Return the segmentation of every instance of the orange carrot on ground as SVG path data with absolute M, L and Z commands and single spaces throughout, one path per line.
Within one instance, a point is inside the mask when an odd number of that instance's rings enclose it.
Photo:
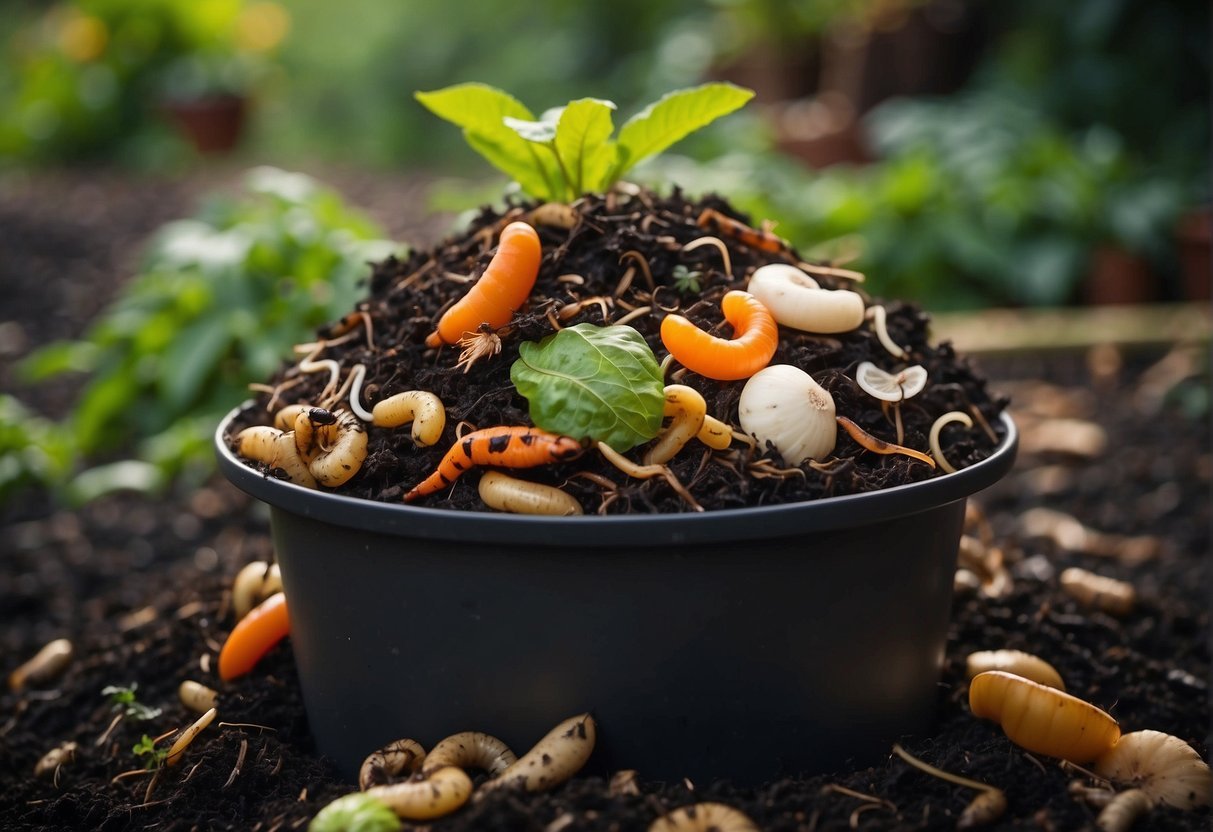
M 660 332 L 662 341 L 675 360 L 694 372 L 715 380 L 737 380 L 750 377 L 769 363 L 778 345 L 778 326 L 764 305 L 747 292 L 735 290 L 725 294 L 721 304 L 724 317 L 734 327 L 734 338 L 730 340 L 715 337 L 701 330 L 684 317 L 670 314 L 662 322 Z
M 218 666 L 221 679 L 228 681 L 249 672 L 269 650 L 290 633 L 290 622 L 284 593 L 278 591 L 252 610 L 237 623 L 220 651 Z
M 404 501 L 409 502 L 437 491 L 449 485 L 465 471 L 477 465 L 489 465 L 507 468 L 525 468 L 570 460 L 580 454 L 583 449 L 578 440 L 533 427 L 521 426 L 497 426 L 471 432 L 455 443 L 443 458 L 435 472 L 404 495 Z
M 426 346 L 433 347 L 456 343 L 466 335 L 474 335 L 484 323 L 496 330 L 506 325 L 515 311 L 525 302 L 533 287 L 537 276 L 542 254 L 538 233 L 525 222 L 511 222 L 502 232 L 497 250 L 483 274 L 465 295 L 441 316 L 436 330 L 427 337 Z

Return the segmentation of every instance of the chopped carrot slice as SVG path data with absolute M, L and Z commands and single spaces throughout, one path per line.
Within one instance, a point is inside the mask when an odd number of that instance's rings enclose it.
M 220 651 L 218 666 L 221 679 L 228 681 L 249 672 L 263 657 L 268 651 L 290 633 L 290 622 L 284 593 L 278 592 L 271 596 L 251 611 L 238 622 Z

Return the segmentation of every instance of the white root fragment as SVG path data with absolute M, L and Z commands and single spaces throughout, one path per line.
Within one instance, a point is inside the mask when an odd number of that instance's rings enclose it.
M 709 245 L 714 247 L 720 252 L 723 263 L 725 273 L 731 279 L 733 275 L 732 271 L 731 258 L 727 247 L 722 240 L 717 237 L 711 236 L 705 236 L 692 241 L 682 246 L 681 251 L 685 252 L 689 252 L 705 245 Z
M 746 382 L 739 400 L 739 420 L 743 430 L 754 437 L 762 449 L 769 442 L 789 465 L 797 466 L 809 459 L 823 459 L 833 451 L 838 437 L 833 397 L 804 371 L 791 365 L 777 364 L 762 369 Z
M 734 436 L 732 428 L 724 422 L 706 414 L 703 424 L 696 436 L 699 441 L 714 450 L 726 450 L 730 446 Z
M 966 428 L 972 428 L 973 423 L 968 414 L 961 411 L 951 411 L 941 416 L 933 423 L 929 433 L 929 446 L 930 452 L 940 468 L 946 473 L 955 473 L 957 469 L 946 459 L 940 444 L 940 436 L 943 428 L 952 423 L 960 423 Z
M 498 777 L 485 783 L 482 789 L 486 790 L 504 787 L 517 788 L 530 792 L 547 790 L 567 780 L 579 771 L 587 761 L 594 747 L 596 738 L 596 724 L 590 714 L 585 713 L 567 719 L 555 727 L 526 754 L 509 767 Z
M 217 710 L 212 707 L 190 726 L 186 728 L 171 746 L 165 759 L 165 764 L 170 767 L 179 764 L 185 751 L 201 731 L 211 724 L 217 714 Z
M 1066 593 L 1085 606 L 1114 615 L 1126 615 L 1132 611 L 1136 601 L 1136 591 L 1131 584 L 1075 567 L 1071 567 L 1063 571 L 1060 576 L 1061 587 Z
M 319 484 L 329 487 L 340 486 L 357 474 L 366 457 L 368 440 L 365 428 L 350 411 L 342 410 L 337 413 L 334 428 L 335 438 L 328 447 L 323 444 L 308 464 L 308 470 Z M 296 421 L 296 434 L 298 434 L 300 421 L 312 423 L 316 411 L 312 410 Z
M 280 569 L 277 563 L 271 564 L 264 561 L 252 561 L 240 570 L 233 582 L 232 593 L 232 607 L 235 618 L 238 622 L 258 604 L 273 594 L 283 589 Z
M 218 696 L 216 691 L 200 683 L 190 680 L 185 680 L 179 685 L 178 692 L 179 700 L 189 710 L 202 714 L 216 707 Z
M 500 776 L 512 766 L 518 759 L 512 750 L 500 739 L 481 732 L 467 731 L 447 737 L 435 745 L 426 758 L 424 767 L 426 771 L 447 766 L 453 766 L 463 769 L 476 769 L 484 771 L 494 778 Z
M 53 640 L 45 645 L 32 657 L 9 674 L 8 681 L 10 690 L 17 692 L 29 685 L 39 686 L 58 678 L 68 667 L 74 655 L 74 649 L 71 640 L 62 638 Z
M 52 749 L 42 756 L 34 766 L 34 778 L 40 778 L 55 776 L 61 767 L 74 762 L 78 746 L 75 742 L 67 741 Z
M 746 287 L 771 313 L 777 323 L 798 330 L 812 333 L 829 334 L 848 332 L 860 326 L 864 320 L 865 308 L 863 297 L 854 291 L 821 289 L 815 280 L 796 267 L 788 264 L 773 263 L 757 268 Z
M 479 495 L 486 505 L 499 511 L 521 514 L 556 516 L 580 515 L 584 513 L 580 504 L 575 498 L 558 488 L 513 477 L 497 471 L 486 471 L 481 477 L 478 484 Z
M 684 385 L 675 384 L 665 386 L 664 391 L 665 396 L 662 416 L 673 419 L 671 423 L 662 433 L 655 444 L 647 451 L 643 458 L 644 465 L 663 464 L 669 461 L 694 437 L 699 433 L 704 424 L 706 413 L 706 402 L 698 391 Z
M 411 774 L 419 771 L 427 757 L 426 750 L 417 742 L 409 738 L 402 738 L 391 743 L 367 756 L 360 767 L 359 776 L 359 785 L 361 790 L 365 791 L 373 786 L 387 784 L 392 777 L 405 773 Z
M 282 470 L 291 482 L 309 488 L 317 488 L 316 481 L 299 455 L 293 432 L 284 432 L 268 426 L 253 426 L 243 430 L 236 436 L 237 452 L 242 457 L 263 463 L 272 469 Z
M 387 805 L 398 817 L 410 820 L 430 820 L 449 814 L 462 806 L 470 797 L 473 785 L 467 774 L 457 767 L 444 767 L 404 782 L 370 787 L 363 793 Z
M 366 375 L 366 367 L 362 364 L 357 364 L 352 369 L 347 383 L 350 387 L 348 402 L 351 410 L 361 421 L 370 422 L 373 418 L 372 413 L 366 410 L 361 403 L 361 391 Z
M 1151 800 L 1182 810 L 1189 810 L 1208 805 L 1213 788 L 1213 777 L 1209 766 L 1190 744 L 1175 736 L 1152 730 L 1142 730 L 1122 735 L 1116 745 L 1095 760 L 1094 769 L 1097 774 L 1119 784 L 1141 789 Z
M 1004 649 L 1000 650 L 974 652 L 966 658 L 966 678 L 970 680 L 979 673 L 994 670 L 999 670 L 1017 675 L 1047 686 L 1064 691 L 1065 685 L 1059 673 L 1051 664 L 1036 656 L 1019 650 Z
M 412 423 L 411 435 L 414 442 L 422 446 L 431 446 L 438 442 L 445 428 L 446 420 L 445 408 L 440 398 L 433 393 L 417 390 L 412 390 L 393 395 L 375 404 L 372 410 L 372 422 L 375 426 L 393 428 Z
M 1154 807 L 1150 798 L 1142 789 L 1130 789 L 1115 796 L 1101 811 L 1095 824 L 1104 832 L 1128 832 L 1142 815 L 1146 814 Z
M 655 820 L 648 828 L 648 832 L 759 832 L 759 827 L 747 816 L 739 810 L 725 804 L 714 802 L 703 802 L 677 809 Z
M 876 305 L 868 309 L 864 316 L 873 321 L 873 330 L 882 346 L 892 355 L 897 358 L 902 359 L 907 356 L 907 351 L 893 341 L 887 330 L 887 314 L 884 306 Z

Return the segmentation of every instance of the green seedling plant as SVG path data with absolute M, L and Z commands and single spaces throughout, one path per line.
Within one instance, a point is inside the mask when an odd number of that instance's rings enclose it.
M 415 94 L 418 101 L 438 116 L 461 127 L 468 144 L 494 166 L 515 180 L 524 192 L 537 199 L 567 203 L 588 192 L 605 192 L 637 163 L 659 153 L 691 133 L 743 106 L 755 93 L 730 83 L 710 83 L 669 93 L 626 121 L 613 139 L 615 103 L 602 99 L 582 98 L 544 112 L 538 117 L 510 94 L 482 83 L 467 83 Z
M 616 451 L 625 451 L 656 436 L 661 427 L 665 398 L 663 373 L 649 345 L 634 328 L 618 325 L 603 327 L 585 323 L 560 330 L 538 342 L 523 342 L 519 348 L 519 357 L 511 367 L 511 380 L 520 394 L 529 401 L 530 418 L 540 428 L 570 437 L 604 442 Z
M 153 240 L 141 270 L 81 340 L 51 344 L 35 353 L 22 365 L 26 380 L 33 382 L 78 372 L 87 377 L 63 429 L 81 459 L 132 452 L 139 458 L 78 474 L 69 493 L 83 502 L 116 487 L 153 488 L 186 471 L 201 476 L 213 469 L 210 432 L 220 416 L 248 396 L 247 383 L 270 375 L 296 344 L 314 337 L 315 329 L 344 315 L 355 303 L 370 272 L 366 263 L 400 251 L 398 246 L 380 239 L 381 230 L 311 178 L 271 168 L 258 168 L 248 174 L 245 194 L 211 201 L 193 218 L 170 223 Z
M 144 758 L 144 768 L 148 770 L 161 769 L 165 764 L 170 750 L 168 747 L 158 748 L 154 739 L 144 734 L 138 743 L 133 746 L 132 751 L 135 757 Z
M 107 686 L 101 691 L 102 695 L 108 697 L 113 708 L 123 716 L 143 721 L 156 718 L 162 713 L 162 709 L 151 707 L 138 701 L 136 693 L 138 684 L 133 682 L 130 686 Z
M 675 289 L 681 294 L 698 295 L 700 291 L 700 279 L 703 273 L 698 270 L 690 270 L 683 264 L 678 264 L 673 267 L 672 274 Z

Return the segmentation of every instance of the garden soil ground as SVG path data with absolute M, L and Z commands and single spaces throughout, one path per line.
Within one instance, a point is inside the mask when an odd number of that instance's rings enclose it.
M 264 512 L 221 481 L 183 493 L 156 498 L 118 494 L 78 511 L 60 510 L 33 495 L 1 509 L 0 639 L 5 673 L 54 637 L 72 638 L 77 657 L 61 679 L 22 694 L 0 693 L 0 829 L 300 829 L 329 800 L 352 789 L 312 747 L 289 648 L 276 648 L 254 674 L 222 687 L 214 675 L 214 656 L 231 626 L 227 588 L 240 565 L 272 555 Z M 1092 827 L 1096 811 L 1069 796 L 1066 786 L 1080 775 L 1015 748 L 994 724 L 973 719 L 967 706 L 963 659 L 972 650 L 1005 647 L 1029 650 L 1055 664 L 1072 692 L 1109 710 L 1127 731 L 1150 728 L 1175 734 L 1208 754 L 1210 453 L 1199 351 L 1121 353 L 1101 350 L 983 360 L 994 390 L 1010 394 L 1024 430 L 1024 451 L 1013 475 L 978 499 L 1010 569 L 1009 593 L 996 599 L 968 590 L 957 594 L 935 721 L 926 735 L 904 738 L 906 748 L 934 765 L 1005 789 L 1010 806 L 995 828 L 1072 830 Z M 11 361 L 39 343 L 78 332 L 113 290 L 140 242 L 159 222 L 184 214 L 200 183 L 131 182 L 104 174 L 34 178 L 0 195 L 0 283 L 4 288 L 3 334 L 0 376 L 12 390 Z M 973 793 L 932 779 L 893 758 L 750 789 L 719 782 L 650 782 L 640 770 L 635 794 L 589 776 L 544 795 L 496 794 L 435 825 L 433 829 L 643 829 L 662 812 L 697 800 L 720 800 L 747 812 L 763 829 L 951 829 Z M 125 773 L 142 767 L 130 749 L 144 735 L 162 734 L 193 719 L 176 701 L 176 686 L 187 677 L 221 687 L 221 726 L 206 730 L 181 765 L 157 775 Z M 1119 618 L 1083 607 L 1059 589 L 1058 573 L 1073 564 L 1132 582 L 1140 595 L 1136 610 Z M 1034 509 L 1043 506 L 1070 514 L 1105 536 L 1064 541 L 1042 534 Z M 102 687 L 138 683 L 139 700 L 164 711 L 148 722 L 115 717 Z M 355 202 L 400 206 L 411 183 L 350 181 Z M 1075 418 L 1095 423 L 1107 434 L 1105 448 L 1079 455 L 1073 432 L 1058 446 L 1051 435 Z M 1209 813 L 1161 809 L 1137 827 L 1166 830 L 1208 829 Z M 78 743 L 76 759 L 48 780 L 31 776 L 41 754 L 66 740 Z M 69 390 L 14 390 L 49 415 L 57 415 Z

